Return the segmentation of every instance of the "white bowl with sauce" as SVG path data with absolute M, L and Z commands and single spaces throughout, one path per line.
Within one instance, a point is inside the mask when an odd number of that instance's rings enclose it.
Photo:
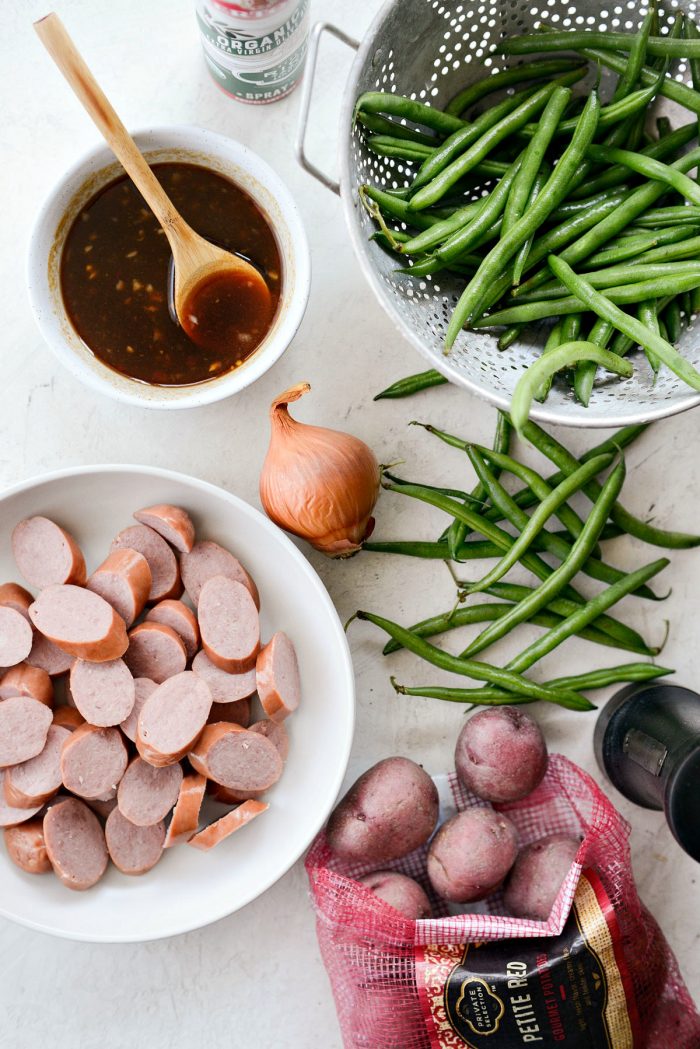
M 83 208 L 101 189 L 124 173 L 106 146 L 97 146 L 76 163 L 59 181 L 40 210 L 30 241 L 27 276 L 30 300 L 41 334 L 61 362 L 81 381 L 98 392 L 139 407 L 163 409 L 190 408 L 220 400 L 239 392 L 266 372 L 289 346 L 303 318 L 310 290 L 310 258 L 308 244 L 298 208 L 288 189 L 267 163 L 243 145 L 223 135 L 197 127 L 177 126 L 152 129 L 135 133 L 134 138 L 150 163 L 178 162 L 198 165 L 227 178 L 250 196 L 274 232 L 282 264 L 282 288 L 279 306 L 269 331 L 252 354 L 232 370 L 204 382 L 178 386 L 154 385 L 115 371 L 94 354 L 74 328 L 62 299 L 60 273 L 61 255 L 68 231 Z

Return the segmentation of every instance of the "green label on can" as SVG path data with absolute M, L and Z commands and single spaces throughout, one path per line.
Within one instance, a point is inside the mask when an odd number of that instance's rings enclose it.
M 305 37 L 300 46 L 276 65 L 268 68 L 247 70 L 238 66 L 233 69 L 216 61 L 205 45 L 204 56 L 213 78 L 224 91 L 245 102 L 254 103 L 269 102 L 282 97 L 290 92 L 301 75 L 306 56 L 307 41 Z
M 249 30 L 239 26 L 235 27 L 224 19 L 216 17 L 205 4 L 197 12 L 197 19 L 202 36 L 211 46 L 222 54 L 235 58 L 255 57 L 268 54 L 289 42 L 302 25 L 308 10 L 309 0 L 301 0 L 298 5 L 287 20 L 275 28 L 263 33 L 253 24 Z

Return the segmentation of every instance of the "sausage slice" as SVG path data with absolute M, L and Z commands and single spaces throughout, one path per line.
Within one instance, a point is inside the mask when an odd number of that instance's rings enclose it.
M 67 705 L 56 707 L 53 713 L 53 725 L 65 728 L 72 732 L 86 722 L 77 709 Z
M 0 768 L 0 827 L 14 826 L 23 823 L 30 819 L 40 811 L 41 805 L 31 809 L 22 809 L 11 806 L 6 799 L 4 789 L 4 783 L 6 775 L 6 770 Z
M 50 725 L 45 746 L 37 756 L 6 770 L 4 788 L 6 800 L 10 806 L 17 808 L 35 808 L 44 804 L 56 794 L 62 785 L 61 760 L 62 747 L 71 734 L 67 728 Z
M 198 608 L 199 623 L 204 649 L 211 662 L 221 669 L 231 673 L 242 673 L 254 667 L 260 644 L 260 630 L 258 613 L 249 591 L 240 583 L 223 576 L 214 576 L 202 586 Z
M 76 891 L 86 890 L 96 884 L 105 873 L 109 858 L 102 827 L 97 817 L 85 803 L 75 798 L 67 798 L 51 806 L 44 815 L 43 830 L 47 854 L 56 875 L 65 886 Z
M 205 726 L 211 705 L 211 693 L 205 682 L 191 671 L 184 671 L 162 683 L 144 703 L 138 720 L 136 745 L 140 755 L 149 763 L 158 767 L 177 763 L 191 749 Z
M 219 723 L 206 726 L 199 739 L 187 757 L 195 770 L 222 786 L 237 790 L 260 792 L 266 790 L 278 780 L 283 770 L 283 762 L 275 745 L 261 734 L 251 732 L 233 723 Z
M 140 677 L 134 679 L 135 693 L 135 699 L 132 710 L 129 715 L 120 725 L 122 731 L 127 738 L 135 743 L 137 730 L 138 718 L 142 708 L 147 699 L 157 687 L 155 682 L 147 678 Z
M 135 704 L 135 688 L 134 679 L 122 658 L 102 663 L 93 663 L 78 659 L 71 668 L 69 681 L 70 693 L 77 709 L 89 724 L 101 727 L 118 725 L 128 717 Z
M 119 729 L 111 727 L 101 728 L 85 723 L 75 730 L 63 745 L 61 757 L 61 770 L 64 785 L 68 790 L 82 798 L 91 799 L 107 799 L 117 787 L 125 771 L 128 758 L 126 749 Z
M 125 548 L 112 551 L 106 559 L 95 571 L 86 583 L 87 588 L 103 597 L 124 620 L 128 628 L 141 613 L 151 592 L 152 576 L 148 562 L 142 554 L 132 549 Z
M 35 631 L 32 649 L 25 660 L 29 665 L 45 671 L 51 677 L 57 677 L 67 672 L 73 664 L 75 657 L 65 652 L 52 642 L 37 631 Z
M 277 632 L 258 654 L 256 665 L 256 676 L 257 690 L 264 710 L 268 717 L 275 721 L 281 721 L 288 716 L 298 707 L 301 691 L 300 676 L 296 654 L 293 644 L 285 633 Z
M 133 516 L 137 521 L 150 527 L 180 552 L 191 552 L 195 539 L 195 530 L 192 520 L 184 509 L 168 504 L 159 504 L 136 511 Z
M 264 796 L 264 791 L 241 791 L 228 788 L 210 781 L 207 791 L 215 801 L 222 805 L 231 806 L 235 806 L 247 800 L 256 800 Z
M 181 596 L 182 588 L 178 563 L 174 553 L 167 543 L 158 533 L 148 526 L 140 524 L 123 529 L 112 542 L 111 551 L 122 549 L 134 550 L 141 554 L 147 561 L 151 572 L 152 580 L 148 601 L 155 602 L 168 598 Z
M 208 683 L 215 703 L 220 704 L 233 703 L 252 696 L 256 689 L 256 675 L 254 669 L 238 674 L 232 674 L 220 669 L 209 658 L 204 651 L 200 651 L 194 658 L 191 668 Z
M 208 851 L 246 824 L 269 808 L 269 804 L 254 800 L 248 800 L 219 819 L 191 838 L 187 844 L 203 851 Z
M 51 870 L 51 866 L 46 849 L 43 832 L 43 818 L 33 818 L 20 825 L 5 828 L 3 833 L 7 852 L 13 863 L 28 873 L 33 874 L 47 873 Z
M 269 739 L 276 747 L 283 761 L 286 761 L 289 750 L 289 738 L 286 730 L 283 724 L 268 719 L 264 719 L 249 726 L 250 731 L 261 734 Z
M 29 610 L 30 617 L 37 630 L 68 654 L 95 662 L 106 662 L 122 656 L 128 647 L 128 638 L 124 621 L 102 597 L 82 587 L 71 585 L 53 585 L 44 589 Z
M 33 635 L 32 626 L 21 612 L 7 605 L 0 605 L 0 666 L 12 667 L 24 661 L 31 651 L 33 642 Z
M 210 712 L 208 719 L 208 723 L 222 722 L 228 722 L 240 725 L 245 728 L 249 727 L 250 719 L 250 699 L 244 699 L 230 703 L 213 703 Z
M 76 584 L 83 587 L 86 580 L 86 569 L 84 557 L 77 543 L 69 533 L 46 517 L 36 516 L 19 522 L 12 532 L 12 545 L 14 557 L 22 575 L 34 586 L 40 589 L 56 584 Z
M 197 773 L 183 777 L 178 797 L 169 827 L 167 831 L 163 848 L 169 848 L 187 841 L 196 833 L 199 823 L 199 816 L 206 788 L 206 778 Z
M 129 821 L 117 807 L 109 813 L 106 821 L 105 830 L 106 845 L 113 863 L 123 873 L 129 875 L 141 875 L 153 868 L 162 856 L 165 836 L 165 825 L 163 821 L 147 826 L 138 826 Z
M 0 605 L 9 607 L 19 612 L 28 620 L 28 610 L 34 599 L 31 593 L 17 583 L 12 582 L 8 582 L 0 585 Z
M 51 679 L 47 672 L 39 668 L 33 667 L 24 662 L 8 670 L 0 681 L 0 700 L 9 698 L 13 696 L 29 696 L 49 707 L 53 706 L 54 690 Z
M 163 820 L 173 808 L 177 801 L 183 777 L 182 767 L 178 764 L 161 767 L 154 767 L 139 757 L 132 760 L 119 784 L 117 794 L 118 805 L 121 812 L 131 823 L 141 827 L 153 826 Z
M 129 634 L 129 647 L 125 657 L 125 661 L 134 678 L 141 677 L 149 678 L 159 684 L 185 670 L 187 659 L 185 646 L 179 635 L 170 627 L 160 623 L 144 622 L 133 628 Z
M 19 696 L 9 698 L 0 702 L 0 768 L 15 765 L 33 758 L 43 750 L 52 720 L 52 712 L 48 707 L 31 697 Z
M 179 600 L 168 599 L 160 602 L 148 611 L 145 622 L 154 622 L 168 626 L 176 632 L 184 644 L 188 661 L 194 657 L 199 647 L 200 637 L 197 619 L 191 609 Z
M 258 610 L 260 606 L 258 590 L 252 578 L 233 554 L 213 541 L 203 541 L 195 544 L 190 552 L 180 556 L 180 564 L 183 582 L 187 593 L 195 606 L 198 606 L 202 588 L 207 581 L 217 575 L 222 575 L 243 585 L 248 589 Z

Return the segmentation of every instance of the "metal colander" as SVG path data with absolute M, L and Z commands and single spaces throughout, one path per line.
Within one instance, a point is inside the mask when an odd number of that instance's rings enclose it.
M 379 157 L 366 148 L 362 128 L 352 128 L 352 109 L 357 96 L 367 90 L 389 91 L 442 107 L 461 88 L 482 77 L 486 70 L 498 71 L 522 59 L 490 55 L 491 48 L 504 37 L 529 31 L 543 18 L 560 28 L 635 30 L 646 9 L 635 0 L 441 0 L 387 0 L 360 46 L 328 23 L 317 23 L 312 33 L 297 150 L 301 163 L 329 187 L 341 192 L 352 241 L 363 270 L 378 299 L 401 332 L 431 365 L 452 381 L 501 408 L 507 408 L 516 383 L 525 368 L 539 355 L 547 332 L 544 327 L 530 329 L 528 336 L 501 353 L 492 334 L 463 331 L 448 357 L 443 354 L 443 341 L 449 319 L 464 283 L 444 273 L 417 279 L 397 273 L 397 261 L 370 238 L 376 227 L 359 201 L 358 187 L 367 182 L 385 189 L 407 186 L 415 169 L 401 161 Z M 532 406 L 531 417 L 554 424 L 606 427 L 647 422 L 683 411 L 699 403 L 700 397 L 663 365 L 656 380 L 642 352 L 633 353 L 634 377 L 623 381 L 599 372 L 588 409 L 577 403 L 567 384 L 556 378 L 546 404 Z M 347 83 L 340 125 L 340 184 L 334 183 L 306 158 L 303 145 L 318 41 L 326 30 L 358 49 Z M 699 318 L 694 318 L 681 336 L 679 352 L 700 368 Z M 670 0 L 660 15 L 664 33 L 678 9 L 695 16 L 700 0 Z M 655 114 L 667 113 L 675 126 L 693 118 L 687 111 L 664 99 L 655 103 Z M 603 101 L 610 97 L 617 78 L 603 70 L 601 84 Z M 686 61 L 674 65 L 675 79 L 690 80 Z M 575 91 L 585 91 L 592 79 L 577 84 Z M 409 357 L 406 372 L 414 366 Z

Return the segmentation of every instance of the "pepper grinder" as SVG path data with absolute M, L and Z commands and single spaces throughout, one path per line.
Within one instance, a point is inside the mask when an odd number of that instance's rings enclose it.
M 649 809 L 664 810 L 668 824 L 676 840 L 691 857 L 700 863 L 700 695 L 683 687 L 661 683 L 628 685 L 613 696 L 600 713 L 595 730 L 594 743 L 597 762 L 617 789 L 632 802 Z

